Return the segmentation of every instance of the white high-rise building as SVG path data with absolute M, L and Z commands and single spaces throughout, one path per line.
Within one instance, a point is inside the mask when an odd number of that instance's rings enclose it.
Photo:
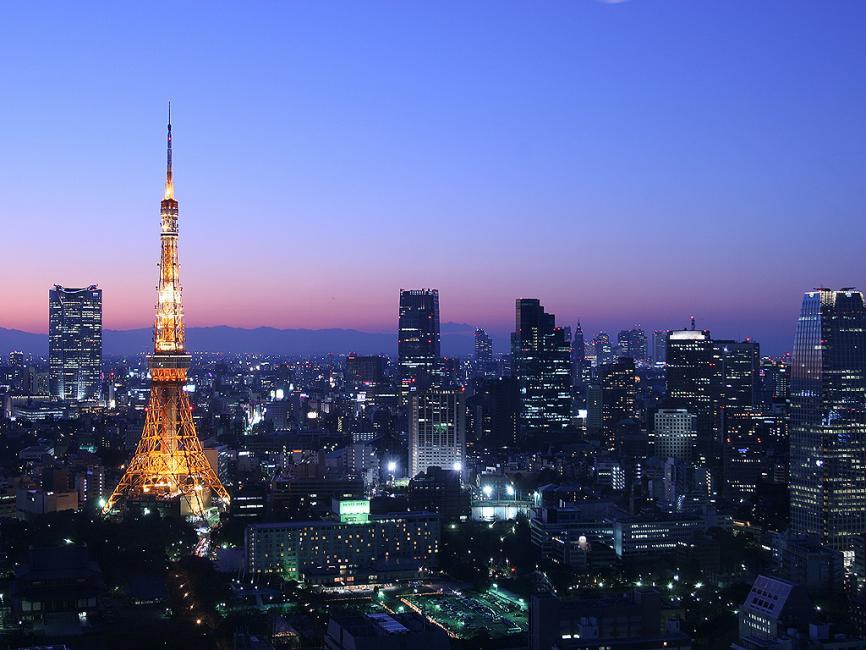
M 433 466 L 437 466 L 443 469 L 454 469 L 462 472 L 465 455 L 465 401 L 463 388 L 430 388 L 424 391 L 411 394 L 409 401 L 409 477 L 411 478 Z

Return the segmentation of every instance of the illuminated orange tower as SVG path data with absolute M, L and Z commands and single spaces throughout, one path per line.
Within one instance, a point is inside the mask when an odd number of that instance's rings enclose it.
M 122 478 L 102 510 L 106 515 L 123 499 L 184 500 L 190 514 L 201 515 L 213 499 L 225 507 L 231 498 L 205 456 L 194 425 L 191 405 L 184 387 L 191 358 L 186 352 L 178 253 L 178 204 L 173 189 L 171 113 L 169 108 L 167 143 L 167 170 L 164 198 L 161 203 L 161 257 L 154 334 L 154 352 L 147 357 L 152 383 L 143 432 L 136 451 Z

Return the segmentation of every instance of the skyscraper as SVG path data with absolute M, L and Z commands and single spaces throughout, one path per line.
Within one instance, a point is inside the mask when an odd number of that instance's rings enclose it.
M 134 455 L 103 509 L 103 513 L 108 515 L 121 499 L 152 499 L 164 502 L 178 500 L 182 514 L 204 516 L 212 498 L 225 507 L 231 498 L 205 455 L 194 424 L 190 400 L 184 387 L 192 357 L 185 351 L 185 329 L 179 258 L 178 202 L 175 198 L 173 185 L 171 116 L 170 109 L 167 131 L 167 162 L 164 198 L 161 202 L 161 251 L 154 333 L 154 350 L 147 359 L 152 382 L 143 431 Z
M 652 361 L 655 363 L 665 363 L 666 359 L 667 343 L 668 336 L 670 332 L 667 330 L 656 330 L 653 332 L 652 343 Z
M 686 409 L 697 417 L 697 453 L 711 462 L 720 462 L 720 440 L 714 433 L 714 423 L 713 395 L 715 372 L 713 345 L 709 331 L 691 330 L 674 330 L 669 333 L 666 352 L 666 365 L 667 403 L 668 407 Z
M 760 347 L 758 343 L 750 340 L 740 342 L 723 340 L 713 341 L 718 388 L 718 398 L 723 408 L 756 407 L 759 401 L 760 357 Z
M 413 391 L 409 396 L 409 477 L 413 479 L 419 472 L 427 472 L 429 467 L 437 466 L 443 469 L 462 471 L 465 455 L 465 402 L 463 388 L 450 388 L 432 387 L 425 390 Z
M 100 395 L 102 354 L 102 290 L 93 285 L 85 288 L 68 288 L 56 285 L 49 292 L 49 383 L 51 395 L 61 399 L 76 401 L 97 400 Z
M 724 421 L 725 425 L 722 454 L 723 458 L 723 493 L 729 498 L 736 500 L 754 499 L 757 487 L 769 477 L 768 449 L 771 443 L 763 415 L 758 411 L 748 406 L 744 408 L 733 407 L 725 409 Z
M 578 370 L 583 364 L 586 358 L 585 349 L 585 340 L 580 321 L 579 320 L 575 329 L 572 344 L 572 363 L 574 364 L 576 376 L 578 374 Z
M 521 433 L 531 436 L 536 433 L 563 429 L 570 424 L 572 411 L 571 376 L 571 356 L 570 343 L 565 337 L 563 330 L 555 325 L 555 316 L 546 312 L 538 299 L 516 299 L 516 327 L 512 337 L 512 350 L 515 378 L 519 383 L 521 400 L 520 423 Z
M 664 458 L 675 458 L 688 463 L 693 461 L 696 436 L 696 416 L 685 409 L 659 409 L 653 416 L 652 425 L 653 456 Z
M 608 450 L 616 449 L 621 441 L 618 435 L 619 430 L 618 425 L 625 420 L 634 419 L 638 417 L 636 402 L 637 387 L 634 360 L 628 357 L 623 357 L 615 362 L 603 366 L 599 372 L 599 385 L 600 391 L 596 394 L 591 409 L 600 411 L 600 417 L 594 412 L 591 420 L 595 426 L 601 425 L 602 443 Z
M 489 377 L 479 382 L 474 395 L 467 399 L 467 413 L 472 426 L 468 432 L 476 447 L 487 448 L 513 446 L 519 441 L 519 392 L 517 384 L 513 378 Z
M 578 402 L 578 408 L 586 402 L 586 389 L 591 377 L 591 367 L 586 358 L 586 346 L 585 339 L 580 322 L 578 321 L 574 334 L 571 351 L 573 382 L 576 398 Z
M 791 529 L 793 533 L 815 535 L 836 550 L 848 550 L 855 536 L 866 532 L 866 311 L 862 292 L 850 288 L 835 290 L 822 288 L 805 293 L 795 335 L 791 374 L 790 463 Z
M 608 334 L 604 331 L 600 331 L 593 340 L 596 357 L 596 366 L 601 366 L 612 362 L 615 358 Z
M 476 361 L 481 362 L 491 362 L 493 358 L 493 353 L 492 338 L 488 335 L 486 331 L 480 328 L 475 329 L 474 349 Z
M 626 356 L 636 360 L 642 361 L 647 358 L 647 338 L 645 332 L 638 326 L 628 330 L 621 330 L 618 334 L 618 343 L 622 356 Z
M 727 413 L 744 410 L 757 408 L 760 398 L 759 382 L 760 376 L 760 348 L 757 342 L 746 340 L 741 342 L 716 339 L 713 343 L 714 363 L 716 376 L 714 390 L 715 413 L 717 434 L 721 440 L 725 437 L 727 430 Z
M 367 356 L 350 353 L 347 358 L 346 363 L 346 376 L 348 380 L 358 385 L 371 386 L 377 386 L 386 382 L 386 370 L 388 363 L 388 357 L 380 355 L 371 355 Z
M 760 369 L 760 382 L 761 402 L 767 406 L 775 402 L 788 400 L 790 393 L 790 364 L 784 359 L 775 359 L 766 357 L 761 360 Z
M 492 339 L 486 331 L 480 328 L 476 328 L 474 338 L 474 348 L 476 367 L 476 376 L 489 377 L 496 375 L 493 357 L 493 343 Z
M 440 359 L 440 326 L 438 289 L 401 290 L 399 309 L 398 362 L 398 368 L 402 397 L 406 399 L 410 391 L 419 390 L 438 383 L 437 375 L 439 371 Z

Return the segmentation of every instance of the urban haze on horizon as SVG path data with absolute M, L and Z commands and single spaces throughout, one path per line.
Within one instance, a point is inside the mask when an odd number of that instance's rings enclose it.
M 866 306 L 862 289 L 866 199 L 866 6 L 856 2 L 720 3 L 584 0 L 569 3 L 293 4 L 112 6 L 0 7 L 8 65 L 0 75 L 10 95 L 4 181 L 6 309 L 0 310 L 0 650 L 139 648 L 297 649 L 762 650 L 866 650 Z

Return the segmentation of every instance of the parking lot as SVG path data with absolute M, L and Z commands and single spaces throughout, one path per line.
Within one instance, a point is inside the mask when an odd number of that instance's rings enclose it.
M 460 638 L 470 638 L 486 630 L 492 638 L 499 638 L 528 631 L 527 609 L 519 603 L 496 595 L 495 591 L 478 594 L 463 594 L 456 592 L 450 592 L 446 594 L 428 595 L 411 594 L 402 596 L 401 600 L 409 607 L 430 618 L 447 630 L 452 636 Z

